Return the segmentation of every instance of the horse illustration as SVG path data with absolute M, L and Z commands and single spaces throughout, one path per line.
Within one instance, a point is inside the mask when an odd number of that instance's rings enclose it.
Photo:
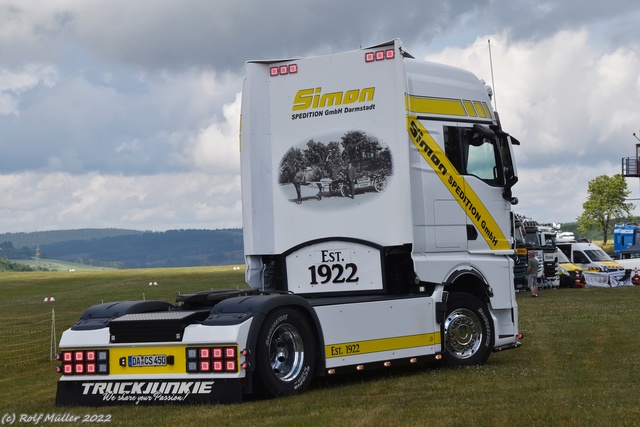
M 315 182 L 318 187 L 318 193 L 316 196 L 317 200 L 321 200 L 322 192 L 322 184 L 320 181 L 323 176 L 321 169 L 317 165 L 312 165 L 305 170 L 301 170 L 296 173 L 293 182 L 297 195 L 296 203 L 299 204 L 302 202 L 301 191 L 301 185 L 311 185 Z

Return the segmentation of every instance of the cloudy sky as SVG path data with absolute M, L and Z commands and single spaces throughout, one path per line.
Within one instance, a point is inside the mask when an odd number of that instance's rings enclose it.
M 520 181 L 513 190 L 520 201 L 515 210 L 543 222 L 572 222 L 581 214 L 589 181 L 599 175 L 621 173 L 621 158 L 635 155 L 635 134 L 640 135 L 640 3 L 636 0 L 465 0 L 325 1 L 283 0 L 0 0 L 0 233 L 83 228 L 124 228 L 142 230 L 241 228 L 238 132 L 243 65 L 246 60 L 307 56 L 352 50 L 398 37 L 415 57 L 463 67 L 490 82 L 489 43 L 493 61 L 496 102 L 504 129 L 523 143 L 515 149 Z M 640 179 L 626 179 L 632 198 L 640 198 Z

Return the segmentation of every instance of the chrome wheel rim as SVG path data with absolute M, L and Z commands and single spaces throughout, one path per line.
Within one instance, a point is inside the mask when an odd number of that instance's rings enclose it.
M 304 347 L 302 338 L 298 330 L 293 326 L 289 324 L 282 324 L 273 333 L 269 346 L 269 358 L 271 367 L 276 377 L 282 381 L 289 382 L 295 379 L 301 371 L 304 363 Z
M 466 359 L 472 357 L 478 350 L 482 341 L 482 325 L 477 315 L 472 310 L 462 308 L 455 310 L 449 314 L 445 322 L 445 335 L 447 351 L 459 359 Z

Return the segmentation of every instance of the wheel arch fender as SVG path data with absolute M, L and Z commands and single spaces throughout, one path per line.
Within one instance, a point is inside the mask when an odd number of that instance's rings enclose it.
M 472 295 L 478 298 L 486 304 L 489 304 L 490 300 L 493 296 L 493 289 L 486 278 L 481 271 L 471 266 L 467 266 L 465 267 L 460 267 L 450 273 L 446 281 L 445 280 L 446 286 L 445 288 L 450 294 L 458 292 L 464 292 Z
M 316 375 L 323 372 L 325 367 L 324 350 L 324 341 L 321 324 L 315 311 L 307 300 L 297 295 L 291 294 L 273 294 L 271 295 L 256 295 L 244 297 L 229 298 L 216 305 L 210 314 L 250 314 L 253 318 L 247 339 L 246 348 L 250 352 L 246 356 L 246 361 L 250 364 L 247 368 L 247 380 L 246 393 L 252 393 L 252 381 L 251 377 L 256 365 L 255 357 L 258 335 L 267 316 L 275 310 L 289 307 L 297 310 L 306 318 L 314 332 L 314 338 L 316 342 Z

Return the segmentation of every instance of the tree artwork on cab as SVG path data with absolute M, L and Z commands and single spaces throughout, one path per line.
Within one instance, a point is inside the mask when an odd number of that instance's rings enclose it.
M 310 200 L 337 199 L 355 199 L 358 195 L 381 193 L 386 189 L 389 178 L 392 174 L 392 158 L 389 148 L 378 140 L 362 131 L 349 131 L 340 137 L 338 141 L 321 142 L 314 139 L 307 140 L 305 148 L 291 147 L 282 158 L 279 168 L 279 183 L 289 200 L 298 204 Z

